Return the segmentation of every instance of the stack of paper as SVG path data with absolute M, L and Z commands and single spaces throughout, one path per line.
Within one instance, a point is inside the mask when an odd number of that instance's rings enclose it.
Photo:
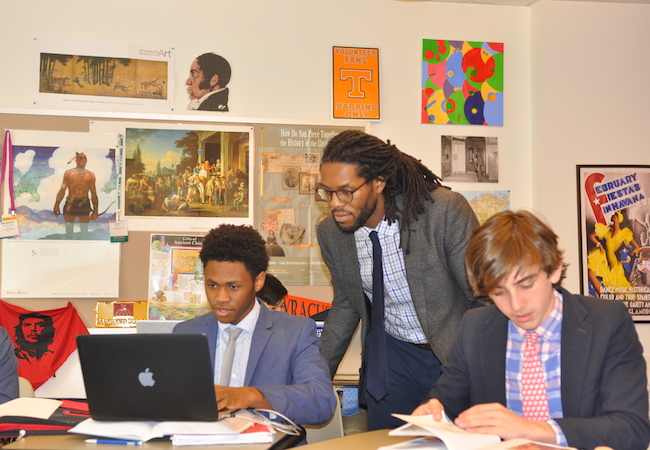
M 212 440 L 209 442 L 222 443 L 234 442 L 239 443 L 253 443 L 260 442 L 259 439 L 270 439 L 261 442 L 271 442 L 275 434 L 274 430 L 270 430 L 265 427 L 257 428 L 255 423 L 244 419 L 233 417 L 229 417 L 218 421 L 206 422 L 175 421 L 157 422 L 133 421 L 96 421 L 92 419 L 87 419 L 68 431 L 72 433 L 119 439 L 141 441 L 145 442 L 155 438 L 170 436 L 180 440 L 182 436 L 199 437 L 194 439 Z M 191 444 L 174 444 L 178 445 L 193 445 Z M 248 430 L 255 431 L 247 434 Z M 261 436 L 264 434 L 272 436 Z
M 176 434 L 171 437 L 172 445 L 177 446 L 204 445 L 233 444 L 246 444 L 269 443 L 274 441 L 276 434 L 274 430 L 260 424 L 256 424 L 239 434 L 222 435 L 188 434 Z

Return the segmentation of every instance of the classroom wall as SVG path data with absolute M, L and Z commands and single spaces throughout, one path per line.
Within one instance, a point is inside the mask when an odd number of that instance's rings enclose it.
M 537 73 L 533 98 L 534 132 L 533 169 L 535 173 L 535 209 L 543 214 L 559 236 L 569 266 L 565 287 L 578 293 L 580 288 L 576 172 L 576 165 L 591 164 L 650 164 L 650 152 L 642 131 L 648 127 L 650 88 L 643 75 L 650 71 L 650 61 L 646 57 L 650 42 L 647 25 L 650 21 L 650 5 L 591 2 L 541 1 L 530 8 L 533 26 L 532 41 L 539 51 L 533 64 L 533 73 Z M 636 323 L 647 354 L 650 352 L 650 323 Z
M 648 160 L 643 143 L 638 141 L 650 89 L 640 75 L 647 73 L 647 58 L 643 58 L 650 38 L 643 24 L 650 23 L 650 5 L 541 0 L 531 7 L 382 0 L 329 0 L 323 3 L 303 0 L 248 0 L 188 3 L 171 0 L 110 1 L 95 5 L 82 0 L 3 1 L 4 26 L 0 28 L 0 62 L 0 113 L 48 110 L 32 105 L 32 78 L 35 72 L 32 44 L 34 36 L 145 43 L 173 46 L 176 53 L 176 82 L 174 110 L 167 115 L 175 120 L 198 117 L 218 121 L 253 122 L 263 119 L 322 121 L 330 119 L 331 46 L 379 47 L 382 119 L 371 123 L 370 131 L 420 159 L 435 172 L 440 173 L 440 135 L 490 136 L 499 138 L 499 182 L 482 188 L 511 191 L 512 209 L 529 208 L 543 214 L 558 233 L 570 266 L 567 288 L 579 291 L 575 164 L 602 163 L 644 163 Z M 503 42 L 505 46 L 505 123 L 503 127 L 420 125 L 421 40 L 425 38 Z M 183 85 L 193 58 L 210 50 L 225 56 L 233 66 L 229 114 L 185 111 L 188 100 Z M 320 287 L 290 287 L 290 294 L 327 300 L 332 290 Z M 64 306 L 64 300 L 20 300 L 23 305 L 36 308 Z M 85 321 L 92 320 L 94 300 L 74 300 Z M 119 298 L 142 291 L 140 286 L 124 286 Z M 455 189 L 476 189 L 473 184 L 447 183 Z M 644 337 L 646 323 L 637 326 L 649 347 L 650 333 Z

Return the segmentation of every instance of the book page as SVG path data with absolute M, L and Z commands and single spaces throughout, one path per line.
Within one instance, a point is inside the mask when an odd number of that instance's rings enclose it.
M 58 400 L 39 398 L 23 397 L 12 400 L 0 405 L 0 416 L 17 416 L 41 419 L 47 420 L 52 414 L 62 403 L 62 401 Z
M 156 437 L 161 437 L 164 435 L 154 435 L 153 428 L 159 422 L 131 421 L 133 422 L 119 421 L 115 422 L 103 421 L 96 421 L 92 419 L 87 419 L 69 430 L 70 433 L 83 434 L 94 436 L 128 440 L 136 440 L 147 441 Z
M 447 421 L 437 422 L 431 415 L 419 416 L 392 414 L 398 418 L 423 429 L 420 436 L 431 436 L 438 437 L 446 446 L 447 450 L 472 450 L 479 449 L 486 446 L 499 443 L 501 441 L 499 437 L 494 435 L 474 433 L 470 433 Z M 398 429 L 388 434 L 392 435 L 400 435 Z M 413 435 L 411 430 L 405 435 Z

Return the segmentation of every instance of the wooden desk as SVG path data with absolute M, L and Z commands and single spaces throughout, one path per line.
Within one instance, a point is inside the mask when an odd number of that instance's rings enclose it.
M 70 434 L 66 435 L 46 436 L 29 436 L 18 441 L 5 445 L 2 450 L 12 450 L 16 449 L 29 450 L 161 450 L 182 449 L 215 450 L 267 450 L 273 444 L 227 445 L 197 446 L 183 447 L 174 447 L 169 439 L 160 439 L 144 443 L 139 446 L 132 446 L 105 444 L 89 444 L 85 443 L 85 439 L 96 438 L 91 436 Z
M 414 439 L 414 436 L 388 436 L 388 430 L 378 430 L 368 432 L 349 435 L 338 438 L 323 441 L 298 447 L 301 450 L 330 450 L 334 449 L 341 450 L 375 450 L 382 446 L 390 445 Z
M 140 446 L 133 446 L 102 444 L 86 444 L 84 440 L 93 437 L 87 436 L 68 434 L 70 435 L 44 436 L 30 436 L 2 447 L 2 450 L 14 450 L 18 449 L 25 450 L 167 450 L 178 449 L 215 450 L 266 450 L 271 444 L 194 446 L 190 447 L 173 447 L 170 440 L 156 440 L 147 442 Z M 341 437 L 299 447 L 302 450 L 375 450 L 380 447 L 405 441 L 415 438 L 411 436 L 388 436 L 388 430 L 378 430 Z

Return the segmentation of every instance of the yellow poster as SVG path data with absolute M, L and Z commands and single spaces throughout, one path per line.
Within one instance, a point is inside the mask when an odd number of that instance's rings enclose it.
M 350 119 L 380 119 L 378 49 L 372 48 L 333 47 L 333 118 Z

